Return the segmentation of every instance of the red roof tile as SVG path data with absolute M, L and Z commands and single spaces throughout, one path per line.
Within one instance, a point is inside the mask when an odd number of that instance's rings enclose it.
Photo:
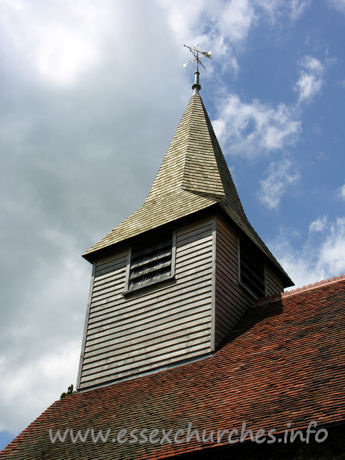
M 86 443 L 68 441 L 51 444 L 48 433 L 49 427 L 53 430 L 71 428 L 78 430 L 111 428 L 112 438 L 121 428 L 132 429 L 186 429 L 189 422 L 193 422 L 193 428 L 211 430 L 241 428 L 243 422 L 255 432 L 261 427 L 267 431 L 273 428 L 281 432 L 291 423 L 293 428 L 305 428 L 312 419 L 320 426 L 345 420 L 345 280 L 343 276 L 338 280 L 282 296 L 275 300 L 267 300 L 249 311 L 221 349 L 208 358 L 154 374 L 86 392 L 76 393 L 54 403 L 0 454 L 0 459 L 73 459 L 162 458 L 207 447 L 193 438 L 192 442 L 179 444 L 93 443 L 89 437 Z

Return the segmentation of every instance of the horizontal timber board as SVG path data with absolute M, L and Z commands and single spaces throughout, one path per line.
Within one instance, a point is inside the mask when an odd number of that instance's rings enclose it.
M 205 307 L 211 308 L 210 301 L 207 299 L 200 301 L 196 300 L 187 304 L 183 304 L 183 310 L 179 304 L 171 307 L 153 310 L 149 310 L 144 314 L 139 314 L 133 318 L 129 318 L 124 315 L 122 319 L 118 318 L 118 320 L 106 323 L 102 322 L 102 324 L 97 323 L 91 327 L 88 328 L 88 337 L 93 334 L 115 329 L 120 330 L 126 326 L 130 329 L 142 324 L 150 323 L 154 324 L 155 321 L 165 318 L 176 317 L 183 312 L 190 312 L 195 309 L 200 308 L 200 312 Z
M 82 374 L 82 379 L 85 381 L 91 379 L 97 378 L 116 373 L 120 373 L 125 372 L 128 370 L 144 368 L 148 365 L 152 366 L 153 365 L 158 363 L 163 364 L 168 363 L 172 360 L 174 361 L 177 356 L 184 356 L 197 351 L 205 353 L 210 350 L 210 346 L 208 342 L 196 345 L 187 351 L 183 349 L 177 350 L 168 354 L 167 356 L 162 356 L 154 357 L 140 363 L 136 366 L 125 365 L 114 369 L 112 368 L 105 370 L 101 372 L 94 373 L 84 372 Z
M 169 294 L 174 295 L 174 293 L 178 293 L 179 291 L 183 290 L 187 291 L 190 287 L 194 286 L 195 287 L 204 283 L 210 282 L 210 274 L 207 268 L 204 272 L 202 269 L 199 273 L 195 274 L 194 273 L 190 276 L 183 279 L 183 282 L 177 283 L 170 286 L 165 286 L 158 289 L 154 289 L 151 291 L 145 291 L 145 294 L 139 296 L 127 297 L 126 302 L 129 306 L 132 302 L 138 304 L 142 298 L 145 303 L 151 300 L 149 299 L 155 300 L 162 296 Z M 106 298 L 91 302 L 91 307 L 101 306 L 113 300 L 124 299 L 122 292 L 118 292 Z
M 144 311 L 153 307 L 158 308 L 165 305 L 174 305 L 192 301 L 197 295 L 201 299 L 203 299 L 210 295 L 211 291 L 211 283 L 210 279 L 208 283 L 202 283 L 196 290 L 188 290 L 187 293 L 183 290 L 176 295 L 161 296 L 156 301 L 135 303 L 134 301 L 130 304 L 120 303 L 109 304 L 107 309 L 98 310 L 90 312 L 89 320 L 98 321 L 103 317 L 108 317 L 112 315 L 121 315 L 129 313 L 130 314 L 143 310 Z
M 121 256 L 115 255 L 106 262 L 102 263 L 101 263 L 97 261 L 95 263 L 95 272 L 105 270 L 110 268 L 108 267 L 119 267 L 123 265 L 124 264 L 126 264 L 128 256 L 128 250 Z
M 112 263 L 107 264 L 107 266 L 97 266 L 96 264 L 95 271 L 95 275 L 96 277 L 120 270 L 124 268 L 127 264 L 128 255 L 125 259 L 117 260 Z
M 106 264 L 113 261 L 115 259 L 123 259 L 127 256 L 128 252 L 128 250 L 126 249 L 124 249 L 120 252 L 115 253 L 117 254 L 111 254 L 103 257 L 97 260 L 96 264 L 101 266 L 102 265 Z
M 211 304 L 211 297 L 210 293 L 205 294 L 207 295 L 190 297 L 186 299 L 182 298 L 180 303 L 173 299 L 172 303 L 163 302 L 159 305 L 155 304 L 151 305 L 147 305 L 141 309 L 133 309 L 129 312 L 125 307 L 122 311 L 115 310 L 106 316 L 102 316 L 101 318 L 91 318 L 89 322 L 89 330 L 97 327 L 101 324 L 105 326 L 110 323 L 120 324 L 121 321 L 127 323 L 132 321 L 132 319 L 153 317 L 162 313 L 167 312 L 173 313 L 175 311 L 188 308 L 189 305 L 200 306 L 208 303 Z
M 115 285 L 122 281 L 126 274 L 126 270 L 122 270 L 117 272 L 105 279 L 95 279 L 94 286 L 94 290 L 100 290 L 108 286 Z
M 115 325 L 115 327 L 99 332 L 87 331 L 86 342 L 87 343 L 97 340 L 106 340 L 106 337 L 111 336 L 117 336 L 126 335 L 151 329 L 153 329 L 162 325 L 173 325 L 178 320 L 182 318 L 193 318 L 200 315 L 204 316 L 211 313 L 210 310 L 210 305 L 207 304 L 200 307 L 192 307 L 187 310 L 183 310 L 173 315 L 160 316 L 153 319 L 147 318 L 131 323 L 119 326 Z
M 94 371 L 97 372 L 102 371 L 109 368 L 110 366 L 114 368 L 117 367 L 129 365 L 136 365 L 157 356 L 163 356 L 182 349 L 187 349 L 189 350 L 196 346 L 207 343 L 208 347 L 210 343 L 210 339 L 209 335 L 204 335 L 204 336 L 186 339 L 185 337 L 175 341 L 165 342 L 159 349 L 153 346 L 141 349 L 140 352 L 136 350 L 132 352 L 127 352 L 107 357 L 103 360 L 99 360 L 87 363 L 85 361 L 83 366 L 84 372 Z
M 211 351 L 211 350 L 206 349 L 204 353 L 200 351 L 196 351 L 187 353 L 181 356 L 179 360 L 176 359 L 176 357 L 166 360 L 165 362 L 157 363 L 154 365 L 151 364 L 135 370 L 132 369 L 126 372 L 122 372 L 112 376 L 101 377 L 97 379 L 92 378 L 85 382 L 81 379 L 80 389 L 86 389 L 92 386 L 96 386 L 130 376 L 140 375 L 141 373 L 157 369 L 163 368 L 171 364 L 177 364 L 178 366 L 179 361 L 184 362 L 185 360 L 194 358 L 207 353 Z
M 116 270 L 111 271 L 104 274 L 97 274 L 97 276 L 95 276 L 95 280 L 96 284 L 101 284 L 105 282 L 107 282 L 113 278 L 115 278 L 119 275 L 122 275 L 124 271 L 125 273 L 126 271 L 126 265 L 125 265 L 120 268 Z
M 201 235 L 199 239 L 194 239 L 196 238 L 190 239 L 185 239 L 182 244 L 178 239 L 176 242 L 176 246 L 177 252 L 183 252 L 199 246 L 200 245 L 205 245 L 210 242 L 212 238 L 212 234 L 213 233 L 209 232 L 207 234 Z
M 158 344 L 165 348 L 171 344 L 183 342 L 189 338 L 194 339 L 201 337 L 210 336 L 210 327 L 205 324 L 203 330 L 196 326 L 186 334 L 186 330 L 181 330 L 176 333 L 170 334 L 168 333 L 155 339 L 137 344 L 133 344 L 130 346 L 126 346 L 124 351 L 123 343 L 116 347 L 106 348 L 93 352 L 89 352 L 87 357 L 84 360 L 84 364 L 97 362 L 104 359 L 109 358 L 127 353 L 134 352 L 140 353 L 143 351 L 149 351 L 152 349 L 157 349 L 157 344 Z
M 140 344 L 146 341 L 147 342 L 170 333 L 172 334 L 176 334 L 181 331 L 185 331 L 186 334 L 187 325 L 183 319 L 177 322 L 173 327 L 170 325 L 163 325 L 158 328 L 154 330 L 149 331 L 145 330 L 138 334 L 133 334 L 130 336 L 126 335 L 119 337 L 116 336 L 112 338 L 102 342 L 97 342 L 93 344 L 88 343 L 85 349 L 85 353 L 90 350 L 91 351 L 102 349 L 109 346 L 117 345 L 121 343 L 125 344 L 125 346 L 135 344 L 135 343 Z M 188 326 L 190 329 L 199 327 L 201 331 L 205 326 L 205 324 L 209 324 L 210 320 L 210 316 L 206 314 L 206 316 L 193 319 L 188 322 Z
M 197 235 L 201 233 L 209 231 L 212 227 L 212 219 L 208 219 L 205 221 L 200 221 L 194 224 L 178 229 L 176 233 L 176 238 L 183 240 L 186 236 Z

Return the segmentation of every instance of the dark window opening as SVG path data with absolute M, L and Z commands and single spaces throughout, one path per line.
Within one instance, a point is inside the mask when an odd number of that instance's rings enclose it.
M 239 274 L 240 282 L 256 297 L 263 297 L 266 295 L 265 282 L 265 271 L 263 258 L 253 244 L 242 239 L 240 239 L 239 246 Z
M 171 277 L 172 273 L 172 238 L 170 234 L 168 238 L 166 236 L 147 241 L 143 240 L 139 242 L 132 247 L 128 283 L 128 290 L 136 289 L 153 283 Z

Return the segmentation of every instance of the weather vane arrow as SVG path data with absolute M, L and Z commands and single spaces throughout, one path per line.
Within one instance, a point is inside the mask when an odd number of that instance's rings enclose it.
M 183 45 L 193 54 L 194 58 L 190 61 L 184 64 L 183 63 L 183 67 L 187 67 L 190 64 L 196 62 L 196 70 L 194 74 L 194 83 L 192 87 L 193 90 L 194 88 L 194 92 L 198 92 L 201 88 L 201 86 L 199 82 L 199 74 L 200 76 L 199 68 L 199 64 L 206 70 L 205 66 L 201 60 L 201 56 L 209 58 L 211 58 L 211 51 L 201 51 L 199 50 L 199 46 L 198 44 L 195 46 Z

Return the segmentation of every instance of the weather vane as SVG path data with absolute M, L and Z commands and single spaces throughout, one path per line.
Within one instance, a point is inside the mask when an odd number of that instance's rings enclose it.
M 211 58 L 211 51 L 205 52 L 207 51 L 201 51 L 199 50 L 199 46 L 198 44 L 195 46 L 183 45 L 193 54 L 194 58 L 194 59 L 182 65 L 184 66 L 182 67 L 186 67 L 190 64 L 196 62 L 196 70 L 194 74 L 195 75 L 194 82 L 192 88 L 196 92 L 200 90 L 201 88 L 199 81 L 199 64 L 206 70 L 205 66 L 202 62 L 200 56 L 201 55 L 208 58 Z

